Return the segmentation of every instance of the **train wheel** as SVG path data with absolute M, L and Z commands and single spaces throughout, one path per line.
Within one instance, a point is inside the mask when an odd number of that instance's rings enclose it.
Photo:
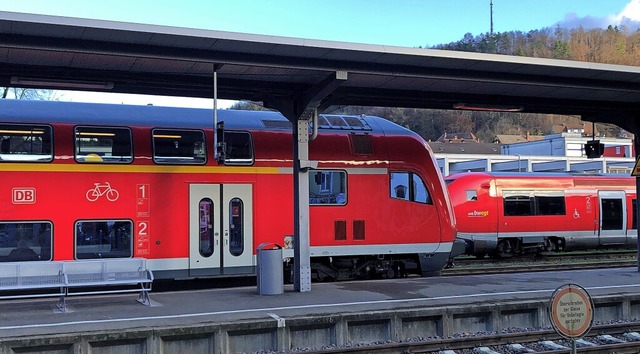
M 512 257 L 514 254 L 514 250 L 510 241 L 511 240 L 501 240 L 498 244 L 496 251 L 496 256 L 499 258 L 505 258 Z
M 386 273 L 386 278 L 391 279 L 395 278 L 396 274 L 394 270 L 391 268 L 389 268 Z

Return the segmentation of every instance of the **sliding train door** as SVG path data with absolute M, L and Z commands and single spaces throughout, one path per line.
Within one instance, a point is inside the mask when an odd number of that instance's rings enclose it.
M 254 270 L 253 246 L 252 193 L 252 186 L 248 184 L 191 184 L 189 188 L 189 258 L 190 276 L 252 274 Z
M 599 191 L 599 239 L 601 245 L 606 245 L 621 244 L 626 242 L 627 233 L 626 226 L 626 197 L 624 191 Z

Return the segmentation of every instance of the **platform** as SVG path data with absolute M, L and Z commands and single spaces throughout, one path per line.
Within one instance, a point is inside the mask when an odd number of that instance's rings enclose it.
M 640 318 L 640 272 L 635 267 L 615 269 L 442 277 L 324 283 L 314 283 L 310 292 L 300 293 L 287 284 L 282 295 L 258 295 L 256 286 L 233 288 L 151 293 L 152 307 L 140 305 L 131 294 L 77 297 L 68 300 L 68 313 L 57 312 L 55 299 L 12 300 L 0 302 L 0 351 L 23 350 L 68 350 L 88 352 L 98 347 L 104 352 L 120 352 L 124 350 L 131 353 L 194 351 L 213 353 L 271 351 L 286 351 L 296 349 L 415 338 L 444 337 L 461 332 L 497 331 L 510 327 L 550 327 L 547 310 L 552 293 L 560 286 L 571 283 L 584 287 L 594 300 L 594 323 L 623 319 Z

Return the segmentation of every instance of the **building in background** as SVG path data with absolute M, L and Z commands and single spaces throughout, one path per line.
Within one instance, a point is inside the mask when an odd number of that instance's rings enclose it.
M 522 135 L 496 135 L 493 143 L 480 143 L 472 133 L 445 134 L 436 141 L 428 143 L 435 154 L 439 166 L 444 175 L 470 171 L 542 172 L 624 173 L 629 174 L 635 165 L 635 154 L 632 134 L 624 133 L 619 137 L 607 137 L 592 130 L 592 124 L 563 124 L 555 126 L 552 134 L 543 136 L 526 134 Z M 603 156 L 595 159 L 586 157 L 584 147 L 588 141 L 594 140 L 594 135 L 605 147 Z

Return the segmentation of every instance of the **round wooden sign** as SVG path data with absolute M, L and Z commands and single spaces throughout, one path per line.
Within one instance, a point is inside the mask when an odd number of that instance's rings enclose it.
M 567 284 L 558 288 L 551 297 L 550 314 L 552 324 L 557 333 L 567 338 L 579 338 L 586 334 L 591 328 L 593 321 L 593 304 L 590 296 L 585 289 L 575 284 Z

